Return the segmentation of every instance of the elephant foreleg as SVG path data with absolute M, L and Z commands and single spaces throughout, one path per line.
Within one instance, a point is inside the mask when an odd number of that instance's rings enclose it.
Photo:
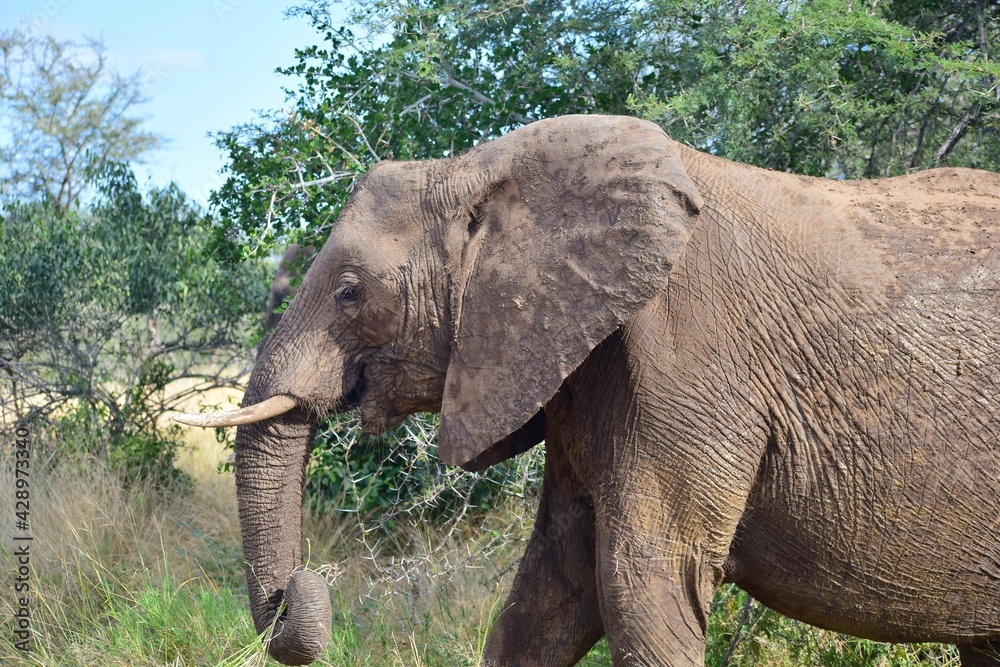
M 603 616 L 615 667 L 696 667 L 704 664 L 707 612 L 717 576 L 696 547 L 677 551 L 663 551 L 658 544 L 622 530 L 613 519 L 598 522 L 598 566 Z
M 980 644 L 963 646 L 959 646 L 960 663 L 962 667 L 1000 667 L 1000 643 L 996 642 L 991 642 Z
M 595 534 L 593 505 L 589 498 L 581 493 L 580 486 L 569 477 L 555 474 L 561 466 L 551 446 L 547 458 L 545 481 L 533 533 L 521 562 L 510 594 L 492 631 L 481 664 L 491 667 L 570 666 L 580 660 L 604 633 L 600 614 L 595 572 Z

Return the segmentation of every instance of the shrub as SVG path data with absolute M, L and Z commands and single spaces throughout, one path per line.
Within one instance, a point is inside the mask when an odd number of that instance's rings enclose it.
M 499 502 L 506 486 L 519 493 L 537 486 L 540 481 L 538 457 L 504 462 L 479 473 L 469 473 L 457 468 L 445 466 L 437 458 L 437 415 L 424 414 L 413 416 L 398 428 L 378 436 L 362 435 L 358 415 L 353 413 L 333 417 L 326 424 L 315 441 L 307 487 L 313 512 L 328 511 L 332 508 L 355 512 L 367 519 L 370 526 L 391 527 L 403 513 L 437 522 L 451 520 L 469 511 L 476 512 L 489 510 Z
M 131 170 L 123 164 L 96 165 L 90 172 L 97 199 L 81 209 L 63 209 L 47 199 L 11 203 L 3 210 L 0 241 L 0 369 L 10 380 L 0 384 L 0 413 L 4 419 L 0 431 L 15 424 L 31 424 L 45 460 L 56 460 L 59 450 L 82 450 L 123 466 L 128 477 L 153 478 L 165 483 L 179 478 L 172 465 L 179 442 L 179 431 L 160 426 L 160 417 L 194 395 L 211 388 L 236 385 L 248 368 L 250 331 L 258 324 L 267 288 L 261 262 L 222 265 L 211 252 L 211 221 L 174 186 L 141 193 Z M 167 386 L 178 379 L 187 381 L 183 389 Z

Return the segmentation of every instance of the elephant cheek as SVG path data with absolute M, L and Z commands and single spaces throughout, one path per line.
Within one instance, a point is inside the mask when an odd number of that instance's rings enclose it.
M 406 419 L 408 413 L 395 410 L 387 410 L 378 402 L 367 397 L 361 401 L 360 407 L 362 432 L 368 435 L 375 435 L 399 427 Z
M 374 347 L 382 347 L 390 344 L 401 337 L 402 318 L 400 310 L 394 300 L 380 294 L 381 298 L 377 298 L 365 304 L 357 315 L 357 333 L 367 346 Z

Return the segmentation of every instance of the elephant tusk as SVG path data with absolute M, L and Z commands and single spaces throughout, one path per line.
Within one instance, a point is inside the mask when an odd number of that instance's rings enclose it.
M 257 404 L 234 410 L 203 414 L 194 414 L 184 413 L 172 416 L 175 421 L 187 425 L 208 428 L 246 425 L 281 415 L 296 407 L 297 403 L 293 398 L 283 395 L 277 395 Z

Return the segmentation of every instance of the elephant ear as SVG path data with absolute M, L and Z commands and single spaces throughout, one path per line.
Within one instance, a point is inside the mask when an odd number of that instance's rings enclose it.
M 454 337 L 442 404 L 438 451 L 445 464 L 468 464 L 531 420 L 594 348 L 664 289 L 671 269 L 683 251 L 700 208 L 701 199 L 677 156 L 674 144 L 652 123 L 624 117 L 571 116 L 533 123 L 478 148 L 457 162 L 471 193 L 462 219 L 455 222 L 448 235 Z

